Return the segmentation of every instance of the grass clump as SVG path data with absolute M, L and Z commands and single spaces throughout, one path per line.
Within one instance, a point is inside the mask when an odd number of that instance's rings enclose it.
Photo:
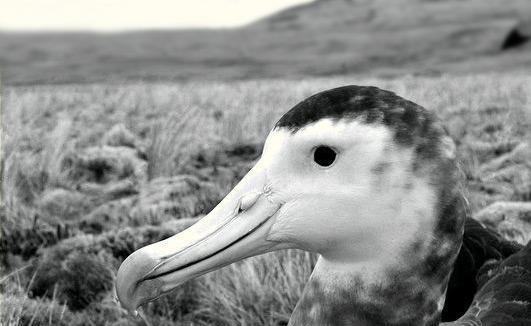
M 11 273 L 2 277 L 0 281 L 0 325 L 13 326 L 33 326 L 56 325 L 60 326 L 67 325 L 71 325 L 75 318 L 75 314 L 70 311 L 66 305 L 57 301 L 53 295 L 51 299 L 47 298 L 29 298 L 29 285 L 34 279 L 25 277 L 28 265 L 17 269 Z
M 197 317 L 211 324 L 218 325 L 287 325 L 290 315 L 301 295 L 305 284 L 313 269 L 317 256 L 309 253 L 297 250 L 285 250 L 251 258 L 206 275 L 198 284 L 199 288 L 200 311 Z
M 47 325 L 52 326 L 70 326 L 75 318 L 73 314 L 68 310 L 67 306 L 54 300 L 44 299 L 30 299 L 23 295 L 14 296 L 14 295 L 2 295 L 0 297 L 2 304 L 0 311 L 0 324 L 6 326 L 43 326 Z
M 24 125 L 18 130 L 12 127 L 7 130 L 2 127 L 2 137 L 8 141 L 3 143 L 2 170 L 2 180 L 1 197 L 5 206 L 6 213 L 4 222 L 17 227 L 26 227 L 32 224 L 38 212 L 36 208 L 41 193 L 49 187 L 64 184 L 65 176 L 61 161 L 71 152 L 73 144 L 70 134 L 72 126 L 71 120 L 61 115 L 53 130 L 45 137 L 37 138 L 33 135 L 29 126 Z M 23 119 L 15 115 L 20 113 L 15 113 L 14 117 L 9 114 L 7 119 Z M 14 125 L 20 125 L 20 121 Z
M 76 251 L 71 252 L 66 255 L 62 250 L 49 250 L 40 260 L 36 271 L 34 280 L 30 287 L 30 292 L 33 296 L 55 298 L 60 302 L 66 303 L 71 310 L 75 311 L 84 309 L 91 303 L 100 301 L 113 286 L 113 275 L 108 265 L 100 256 Z

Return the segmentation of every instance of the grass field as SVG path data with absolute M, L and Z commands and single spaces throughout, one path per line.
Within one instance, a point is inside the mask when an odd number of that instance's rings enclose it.
M 258 81 L 66 85 L 4 88 L 2 95 L 2 178 L 0 308 L 0 325 L 143 325 L 144 321 L 128 316 L 115 302 L 112 286 L 117 268 L 126 256 L 143 245 L 165 238 L 188 226 L 214 206 L 246 172 L 259 155 L 262 144 L 274 122 L 294 104 L 315 92 L 345 84 L 375 85 L 395 92 L 436 112 L 456 140 L 466 176 L 474 215 L 495 201 L 531 201 L 531 75 L 486 74 L 481 75 L 382 79 L 346 77 L 299 80 L 264 80 Z M 287 251 L 256 257 L 209 274 L 180 288 L 173 294 L 146 306 L 143 313 L 152 325 L 285 325 L 311 271 L 315 256 L 297 251 Z M 531 235 L 526 229 L 505 227 L 501 231 L 508 237 L 523 242 Z

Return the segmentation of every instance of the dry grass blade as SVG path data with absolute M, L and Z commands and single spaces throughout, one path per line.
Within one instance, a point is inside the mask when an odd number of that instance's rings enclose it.
M 171 118 L 157 124 L 152 129 L 151 140 L 147 150 L 148 160 L 148 178 L 151 179 L 161 176 L 173 176 L 178 168 L 186 163 L 186 155 L 189 154 L 194 142 L 196 128 L 200 125 L 202 114 L 196 107 L 190 107 L 181 114 L 177 113 Z
M 28 151 L 20 140 L 21 136 L 15 136 L 15 143 L 10 146 L 10 152 L 6 158 L 2 158 L 2 178 L 1 195 L 6 211 L 5 222 L 23 227 L 29 227 L 34 221 L 36 200 L 46 188 L 63 185 L 67 183 L 62 163 L 65 157 L 74 148 L 70 134 L 72 127 L 72 120 L 66 117 L 61 117 L 50 135 L 43 140 L 42 147 L 38 152 Z

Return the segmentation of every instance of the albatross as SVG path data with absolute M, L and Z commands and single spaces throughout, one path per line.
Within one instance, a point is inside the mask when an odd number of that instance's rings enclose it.
M 374 87 L 350 85 L 320 92 L 302 101 L 282 116 L 268 135 L 260 159 L 248 173 L 211 212 L 187 229 L 167 239 L 144 247 L 131 254 L 120 266 L 116 281 L 117 296 L 123 307 L 132 312 L 142 305 L 170 292 L 182 283 L 242 259 L 276 250 L 295 248 L 317 253 L 319 258 L 289 321 L 291 326 L 382 325 L 437 325 L 446 321 L 453 325 L 531 325 L 531 244 L 524 248 L 507 241 L 470 218 L 454 143 L 432 112 L 391 92 Z

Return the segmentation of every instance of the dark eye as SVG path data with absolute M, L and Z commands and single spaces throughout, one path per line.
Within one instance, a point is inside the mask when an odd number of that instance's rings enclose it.
M 336 158 L 337 154 L 331 147 L 325 146 L 319 146 L 315 149 L 314 154 L 314 161 L 319 165 L 325 167 L 327 167 L 333 164 Z

